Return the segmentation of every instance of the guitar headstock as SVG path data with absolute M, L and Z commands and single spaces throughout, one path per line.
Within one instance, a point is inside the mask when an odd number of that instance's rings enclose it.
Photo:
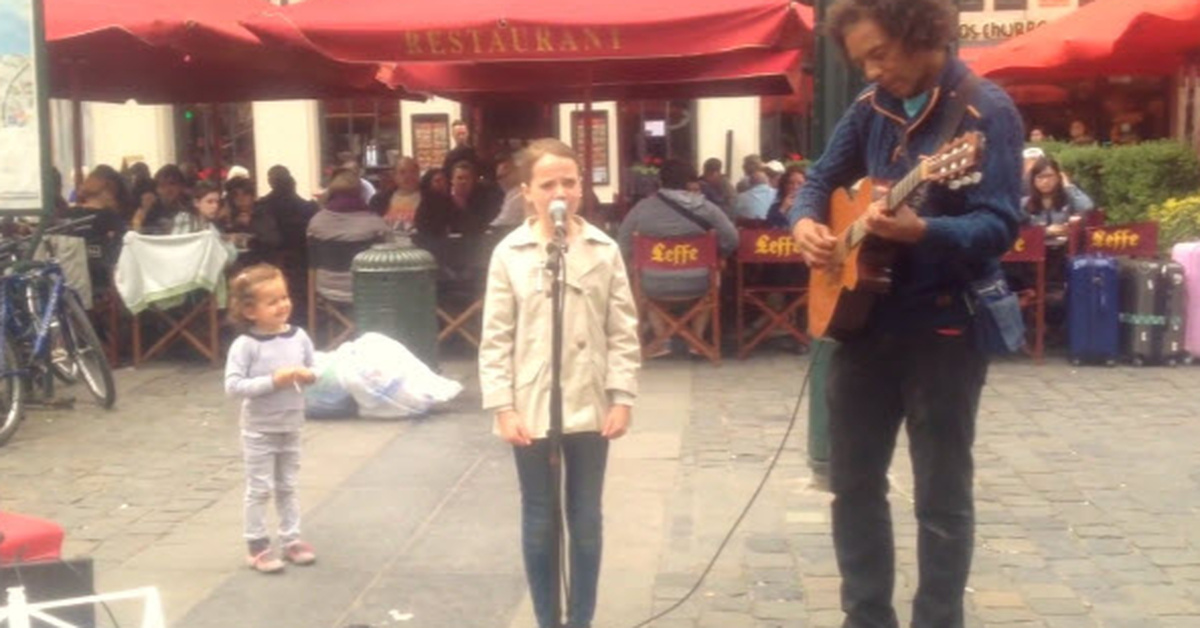
M 953 190 L 979 183 L 982 179 L 982 174 L 979 170 L 984 146 L 984 136 L 979 131 L 972 131 L 961 135 L 944 144 L 938 151 L 923 160 L 921 165 L 923 181 L 945 185 Z

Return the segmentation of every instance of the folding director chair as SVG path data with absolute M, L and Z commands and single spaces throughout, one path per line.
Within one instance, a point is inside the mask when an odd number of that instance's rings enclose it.
M 639 313 L 646 316 L 657 315 L 666 322 L 667 328 L 662 335 L 652 337 L 648 343 L 643 343 L 643 356 L 648 357 L 662 350 L 673 336 L 678 335 L 696 352 L 710 360 L 714 364 L 720 365 L 720 283 L 721 265 L 715 231 L 709 231 L 700 236 L 679 238 L 653 237 L 635 233 L 633 239 L 632 289 Z M 669 272 L 687 270 L 707 270 L 708 284 L 707 290 L 679 315 L 672 311 L 681 302 L 693 299 L 668 299 L 652 297 L 646 294 L 643 288 L 643 273 L 650 271 Z M 691 329 L 692 321 L 708 316 L 712 339 L 710 343 Z

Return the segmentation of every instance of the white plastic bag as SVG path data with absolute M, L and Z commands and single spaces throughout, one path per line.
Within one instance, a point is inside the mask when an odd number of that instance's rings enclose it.
M 305 388 L 305 410 L 308 417 L 319 418 L 351 417 L 356 415 L 355 400 L 338 379 L 338 357 L 337 353 L 315 352 L 312 370 L 317 377 L 316 381 Z
M 425 414 L 436 404 L 448 402 L 462 392 L 462 384 L 437 375 L 400 343 L 382 334 L 372 332 L 364 334 L 355 341 L 343 344 L 337 351 L 337 374 L 342 387 L 350 393 L 358 404 L 360 417 L 395 418 Z

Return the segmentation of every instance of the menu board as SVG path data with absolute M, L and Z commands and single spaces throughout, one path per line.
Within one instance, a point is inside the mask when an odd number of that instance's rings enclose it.
M 443 164 L 450 147 L 449 118 L 447 114 L 414 114 L 412 118 L 412 153 L 418 162 L 422 172 L 432 168 L 440 168 Z
M 34 0 L 0 0 L 0 88 L 0 147 L 0 211 L 18 210 L 24 212 L 43 209 L 43 167 L 49 147 L 43 142 L 42 125 L 46 122 L 38 117 L 47 97 L 45 86 L 39 83 L 39 68 L 42 64 L 38 43 L 42 36 L 35 15 L 38 9 Z
M 592 111 L 589 116 L 591 136 L 591 152 L 592 184 L 597 185 L 610 185 L 609 171 L 608 116 L 608 111 Z M 582 154 L 585 149 L 584 144 L 584 129 L 583 124 L 586 113 L 574 110 L 571 114 L 572 133 L 571 138 L 571 145 L 577 153 Z

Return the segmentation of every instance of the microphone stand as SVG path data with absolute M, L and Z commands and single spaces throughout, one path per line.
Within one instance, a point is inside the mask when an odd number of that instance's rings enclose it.
M 548 256 L 546 266 L 552 277 L 550 295 L 552 306 L 552 339 L 550 413 L 550 424 L 547 436 L 549 451 L 551 520 L 551 551 L 553 591 L 551 596 L 553 615 L 557 624 L 562 622 L 562 594 L 563 590 L 562 557 L 563 538 L 562 477 L 563 398 L 561 380 L 563 341 L 563 318 L 565 266 L 565 255 L 568 249 L 565 226 L 556 224 L 552 241 L 547 246 Z

